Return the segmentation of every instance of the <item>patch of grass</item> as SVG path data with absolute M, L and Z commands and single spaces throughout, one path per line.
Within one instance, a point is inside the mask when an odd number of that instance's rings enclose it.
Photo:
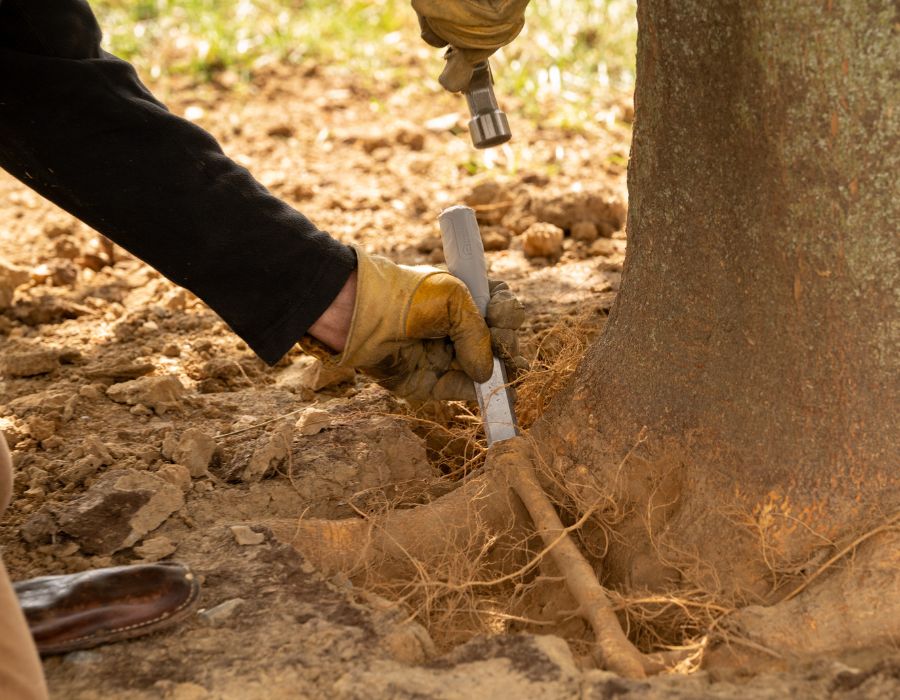
M 142 74 L 155 78 L 165 73 L 186 74 L 205 80 L 226 69 L 245 79 L 260 64 L 274 60 L 292 63 L 313 61 L 342 67 L 363 78 L 395 85 L 438 75 L 442 64 L 439 51 L 427 46 L 418 38 L 418 25 L 408 0 L 93 0 L 110 51 L 134 63 Z M 529 5 L 522 35 L 493 59 L 499 91 L 519 97 L 528 116 L 572 128 L 592 120 L 610 94 L 632 90 L 636 28 L 634 0 L 537 0 Z

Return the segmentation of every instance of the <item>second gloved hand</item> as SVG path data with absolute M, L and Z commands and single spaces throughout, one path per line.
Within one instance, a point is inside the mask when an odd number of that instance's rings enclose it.
M 492 371 L 492 333 L 478 311 L 465 285 L 447 272 L 428 266 L 409 267 L 397 265 L 386 258 L 371 256 L 357 249 L 358 262 L 356 299 L 350 330 L 338 363 L 363 370 L 396 394 L 415 402 L 474 398 L 473 381 L 487 381 Z M 504 342 L 503 356 L 510 358 L 516 354 L 514 332 L 524 319 L 523 308 L 504 284 L 492 285 L 492 301 L 497 298 L 497 303 L 489 307 L 488 315 L 509 328 L 494 330 L 495 339 Z
M 462 91 L 468 86 L 475 64 L 485 60 L 498 49 L 510 43 L 520 32 L 524 24 L 524 13 L 529 0 L 412 0 L 412 5 L 419 18 L 422 38 L 429 44 L 440 48 L 449 44 L 451 48 L 446 55 L 447 63 L 440 79 L 441 84 L 452 92 Z

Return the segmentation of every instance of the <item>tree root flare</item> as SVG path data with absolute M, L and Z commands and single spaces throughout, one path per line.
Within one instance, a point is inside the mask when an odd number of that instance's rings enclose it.
M 451 550 L 464 551 L 478 537 L 488 533 L 519 531 L 530 520 L 545 546 L 537 558 L 550 555 L 560 571 L 568 589 L 578 605 L 577 613 L 589 623 L 596 637 L 595 659 L 600 666 L 626 677 L 639 678 L 662 670 L 678 662 L 686 653 L 643 655 L 628 639 L 614 611 L 614 606 L 589 562 L 579 550 L 568 529 L 564 527 L 553 505 L 538 482 L 533 463 L 535 457 L 525 437 L 505 442 L 491 450 L 485 472 L 429 505 L 407 510 L 394 510 L 374 518 L 333 521 L 309 519 L 268 521 L 275 538 L 291 545 L 322 571 L 342 571 L 352 576 L 356 572 L 378 570 L 379 575 L 399 578 L 416 572 L 423 562 L 437 559 Z

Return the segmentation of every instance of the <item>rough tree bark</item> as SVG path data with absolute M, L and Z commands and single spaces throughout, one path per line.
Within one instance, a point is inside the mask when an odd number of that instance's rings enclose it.
M 865 539 L 866 562 L 839 580 L 878 585 L 844 609 L 850 617 L 881 609 L 883 624 L 859 644 L 898 632 L 897 511 L 900 504 L 898 397 L 900 390 L 900 266 L 898 262 L 900 183 L 900 17 L 895 0 L 792 2 L 780 0 L 641 0 L 638 5 L 639 33 L 634 137 L 629 172 L 628 248 L 621 290 L 605 329 L 568 386 L 532 431 L 542 459 L 562 473 L 589 471 L 595 483 L 612 494 L 624 513 L 602 565 L 605 584 L 628 590 L 665 590 L 688 579 L 743 604 L 777 602 L 857 537 Z M 473 508 L 468 496 L 477 492 L 482 513 L 510 513 L 508 487 L 489 473 L 448 497 L 439 523 L 464 523 Z M 360 539 L 305 526 L 295 541 L 327 562 L 340 543 Z M 416 528 L 390 521 L 392 547 L 414 529 L 417 540 L 440 538 L 445 525 L 425 526 L 426 511 L 392 518 L 416 518 Z M 788 614 L 804 614 L 808 623 L 834 621 L 821 609 L 812 613 L 793 599 Z
M 625 497 L 634 503 L 643 522 L 652 501 L 650 522 L 675 559 L 695 556 L 717 573 L 720 586 L 750 595 L 771 593 L 772 571 L 800 567 L 825 544 L 879 520 L 898 508 L 898 395 L 900 388 L 900 268 L 898 256 L 900 209 L 900 43 L 897 36 L 898 8 L 894 1 L 844 2 L 645 0 L 638 5 L 639 33 L 634 135 L 629 172 L 629 243 L 621 291 L 604 333 L 540 431 L 563 437 L 557 448 L 573 460 L 603 470 L 602 454 L 616 456 L 628 448 L 643 425 L 650 436 L 624 474 Z M 625 545 L 610 553 L 632 585 L 659 585 L 658 554 L 640 521 Z

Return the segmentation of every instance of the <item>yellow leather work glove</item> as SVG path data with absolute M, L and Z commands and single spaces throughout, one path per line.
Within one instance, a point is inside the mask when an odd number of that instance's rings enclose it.
M 446 55 L 447 63 L 439 81 L 448 91 L 457 92 L 464 90 L 470 82 L 474 65 L 485 60 L 498 49 L 510 43 L 519 33 L 524 25 L 524 12 L 529 0 L 412 0 L 412 5 L 418 16 L 423 40 L 435 47 L 451 46 Z
M 465 285 L 447 272 L 428 266 L 409 267 L 397 265 L 386 258 L 367 254 L 357 248 L 357 294 L 350 329 L 344 349 L 338 359 L 339 364 L 360 369 L 375 378 L 378 383 L 404 398 L 420 403 L 431 399 L 448 400 L 473 400 L 475 395 L 472 380 L 487 381 L 492 371 L 492 333 L 478 311 Z M 492 299 L 499 295 L 493 307 L 489 306 L 487 315 L 495 321 L 510 327 L 503 329 L 498 338 L 504 345 L 500 350 L 500 355 L 516 363 L 515 330 L 524 321 L 524 308 L 503 283 L 492 285 Z

